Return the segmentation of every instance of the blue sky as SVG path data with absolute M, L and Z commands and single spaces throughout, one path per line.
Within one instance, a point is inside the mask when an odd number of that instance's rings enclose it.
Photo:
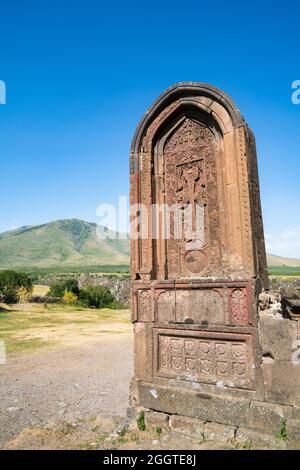
M 144 112 L 164 89 L 178 81 L 199 81 L 211 83 L 227 92 L 236 102 L 255 133 L 257 141 L 264 222 L 269 251 L 280 255 L 300 257 L 300 185 L 299 181 L 300 105 L 292 104 L 292 81 L 300 79 L 300 56 L 299 47 L 300 3 L 288 1 L 284 2 L 254 1 L 244 3 L 232 1 L 118 1 L 104 2 L 89 0 L 60 1 L 56 0 L 2 0 L 0 6 L 1 23 L 0 38 L 0 79 L 5 81 L 7 88 L 7 105 L 0 105 L 1 185 L 0 232 L 21 225 L 41 223 L 56 219 L 76 217 L 97 222 L 96 209 L 101 202 L 116 203 L 119 195 L 129 193 L 128 158 L 130 143 L 135 127 Z

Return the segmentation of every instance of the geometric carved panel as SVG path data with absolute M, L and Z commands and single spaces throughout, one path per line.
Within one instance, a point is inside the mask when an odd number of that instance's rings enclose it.
M 253 380 L 253 360 L 251 340 L 251 336 L 243 334 L 232 334 L 215 332 L 211 332 L 175 330 L 160 330 L 156 331 L 157 339 L 156 375 L 162 377 L 179 379 L 189 381 L 213 384 L 219 384 L 223 386 L 251 389 Z

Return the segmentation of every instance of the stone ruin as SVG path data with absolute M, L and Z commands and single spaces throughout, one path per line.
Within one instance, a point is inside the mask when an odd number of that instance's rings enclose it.
M 150 423 L 154 416 L 170 428 L 204 430 L 216 424 L 232 431 L 235 437 L 245 431 L 287 438 L 292 447 L 300 437 L 300 351 L 299 324 L 296 318 L 284 318 L 278 298 L 268 292 L 269 288 L 260 198 L 255 139 L 236 105 L 224 92 L 208 84 L 188 82 L 173 86 L 160 95 L 141 120 L 133 139 L 130 158 L 132 235 L 131 240 L 132 312 L 135 343 L 135 375 L 132 385 L 132 400 L 135 406 L 143 408 Z M 163 210 L 156 216 L 153 208 L 160 204 L 170 207 L 203 207 L 203 228 L 200 234 L 178 238 L 174 214 L 168 217 Z M 145 208 L 148 215 L 147 224 L 143 214 Z M 167 217 L 170 229 L 166 237 Z

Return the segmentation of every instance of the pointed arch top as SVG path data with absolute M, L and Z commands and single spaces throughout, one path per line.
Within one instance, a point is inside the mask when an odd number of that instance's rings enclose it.
M 200 104 L 207 112 L 215 117 L 224 133 L 229 132 L 244 125 L 244 120 L 238 108 L 231 98 L 226 93 L 211 85 L 199 82 L 180 82 L 170 87 L 161 94 L 143 116 L 136 129 L 131 146 L 131 158 L 134 159 L 139 153 L 142 140 L 148 127 L 158 114 L 173 102 L 189 104 Z

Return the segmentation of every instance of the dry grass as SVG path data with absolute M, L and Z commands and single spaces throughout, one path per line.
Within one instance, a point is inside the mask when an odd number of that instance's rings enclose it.
M 134 424 L 129 429 L 125 428 L 119 434 L 114 431 L 122 423 L 123 419 L 119 417 L 107 419 L 98 417 L 90 417 L 73 423 L 61 421 L 52 427 L 26 428 L 6 445 L 6 449 L 13 450 L 27 449 L 28 450 L 36 449 L 49 450 L 63 450 L 67 449 L 86 450 L 133 449 L 145 442 L 150 446 L 153 440 L 158 438 L 154 430 L 140 432 Z
M 130 321 L 130 310 L 90 309 L 76 306 L 60 304 L 33 304 L 29 303 L 24 305 L 16 305 L 9 307 L 2 304 L 0 312 L 0 339 L 5 341 L 8 353 L 23 350 L 33 349 L 45 346 L 50 346 L 60 344 L 70 345 L 77 344 L 82 341 L 86 341 L 91 336 L 105 333 L 117 334 L 115 333 L 132 332 L 132 327 Z
M 49 286 L 39 285 L 34 285 L 32 295 L 37 296 L 46 296 L 49 290 Z

